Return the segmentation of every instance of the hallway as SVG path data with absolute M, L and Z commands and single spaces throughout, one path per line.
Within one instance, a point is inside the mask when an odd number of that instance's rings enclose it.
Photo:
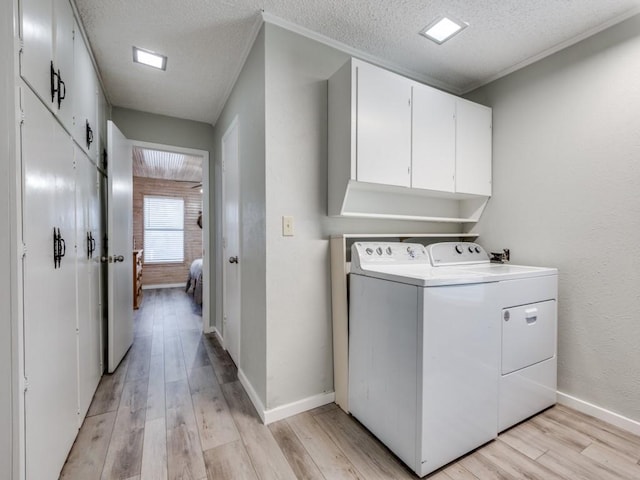
M 212 335 L 202 335 L 199 316 L 190 297 L 181 289 L 146 290 L 141 309 L 136 312 L 134 345 L 115 373 L 103 377 L 84 423 L 61 475 L 62 479 L 86 480 L 241 479 L 355 479 L 372 480 L 417 478 L 355 420 L 331 404 L 264 426 L 239 381 L 234 363 Z M 428 477 L 432 480 L 471 480 L 520 479 L 553 480 L 568 479 L 611 480 L 640 478 L 640 438 L 620 429 L 562 406 L 556 406 L 501 434 L 498 438 Z

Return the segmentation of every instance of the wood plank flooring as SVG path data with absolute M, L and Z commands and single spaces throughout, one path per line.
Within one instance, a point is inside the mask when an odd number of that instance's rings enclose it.
M 134 345 L 115 373 L 103 377 L 81 430 L 61 474 L 62 479 L 88 480 L 241 479 L 325 479 L 413 479 L 418 478 L 354 419 L 332 404 L 265 426 L 261 422 L 238 380 L 235 365 L 213 336 L 201 334 L 201 318 L 191 299 L 180 289 L 145 291 L 142 307 L 136 313 L 136 331 Z M 556 406 L 505 432 L 497 439 L 427 477 L 431 480 L 559 480 L 640 480 L 640 438 L 615 427 L 562 406 Z

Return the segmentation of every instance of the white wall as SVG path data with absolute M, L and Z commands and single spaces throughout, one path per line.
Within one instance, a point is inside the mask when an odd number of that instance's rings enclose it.
M 374 232 L 459 232 L 459 225 L 362 219 L 331 218 L 327 216 L 327 79 L 347 61 L 348 55 L 328 46 L 266 23 L 266 224 L 267 259 L 266 272 L 267 302 L 267 397 L 265 406 L 268 410 L 333 390 L 332 340 L 329 247 L 329 238 L 332 234 Z M 295 237 L 282 237 L 282 215 L 294 216 Z
M 221 154 L 221 138 L 237 114 L 239 119 L 241 215 L 242 337 L 241 368 L 265 409 L 269 410 L 333 391 L 329 242 L 330 235 L 348 232 L 460 232 L 459 225 L 332 218 L 327 217 L 327 79 L 349 58 L 345 53 L 270 24 L 264 24 L 220 118 L 215 126 L 216 150 L 216 170 Z M 294 216 L 295 237 L 281 237 L 281 218 L 284 214 Z
M 215 165 L 218 180 L 216 191 L 221 192 L 220 173 L 221 139 L 234 119 L 238 117 L 240 202 L 240 243 L 241 307 L 241 337 L 240 368 L 263 403 L 267 389 L 266 365 L 265 283 L 266 279 L 265 268 L 266 248 L 265 235 L 265 138 L 264 29 L 261 29 L 230 96 L 215 126 Z M 220 195 L 215 200 L 218 210 L 217 218 L 222 219 Z M 221 309 L 217 316 L 217 328 L 221 331 Z M 221 259 L 221 251 L 217 251 L 217 257 Z M 220 287 L 217 296 L 222 299 Z M 221 276 L 221 268 L 215 271 Z M 217 230 L 220 231 L 221 225 L 219 221 Z M 219 238 L 217 245 L 222 244 Z
M 494 154 L 493 159 L 493 196 L 477 228 L 482 243 L 490 249 L 511 248 L 513 263 L 557 266 L 560 272 L 559 313 L 559 391 L 640 422 L 640 178 L 640 16 L 636 16 L 591 38 L 474 92 L 470 98 L 493 107 Z
M 16 207 L 11 197 L 14 191 L 11 182 L 16 182 L 15 161 L 15 121 L 14 92 L 13 15 L 14 1 L 2 1 L 0 5 L 0 63 L 2 70 L 0 77 L 0 267 L 0 332 L 0 478 L 8 479 L 13 477 L 14 441 L 12 434 L 14 426 L 14 410 L 12 406 L 12 399 L 15 392 L 12 379 L 12 368 L 17 366 L 13 348 L 14 342 L 13 334 L 17 321 L 12 305 L 16 293 L 16 289 L 12 277 L 15 272 L 11 233 L 16 213 L 11 210 Z

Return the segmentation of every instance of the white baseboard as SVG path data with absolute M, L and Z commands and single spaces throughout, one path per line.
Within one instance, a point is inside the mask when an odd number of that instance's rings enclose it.
M 333 392 L 320 394 L 265 411 L 264 406 L 251 384 L 241 369 L 238 369 L 238 378 L 245 389 L 250 399 L 257 411 L 263 423 L 266 425 L 283 419 L 335 401 L 335 393 Z
M 626 417 L 598 406 L 572 396 L 561 392 L 557 392 L 558 403 L 567 406 L 585 414 L 592 416 L 630 432 L 636 435 L 640 435 L 640 422 Z
M 265 422 L 265 417 L 264 415 L 265 409 L 258 395 L 249 381 L 242 370 L 239 367 L 238 372 L 238 377 L 241 384 L 244 388 L 261 419 L 264 424 Z
M 264 416 L 264 423 L 269 424 L 297 414 L 331 403 L 335 401 L 335 393 L 333 392 L 316 395 L 265 411 Z
M 174 283 L 172 284 L 163 284 L 147 285 L 143 285 L 142 288 L 144 290 L 154 289 L 175 288 L 184 288 L 186 287 L 186 283 Z

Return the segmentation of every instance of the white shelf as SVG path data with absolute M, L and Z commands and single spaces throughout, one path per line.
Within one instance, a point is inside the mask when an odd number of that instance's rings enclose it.
M 346 217 L 357 218 L 366 218 L 389 219 L 412 221 L 424 221 L 446 223 L 474 223 L 478 221 L 490 197 L 474 195 L 374 184 L 349 180 L 344 186 L 345 190 L 338 193 L 343 199 L 339 212 L 330 212 L 330 214 Z

